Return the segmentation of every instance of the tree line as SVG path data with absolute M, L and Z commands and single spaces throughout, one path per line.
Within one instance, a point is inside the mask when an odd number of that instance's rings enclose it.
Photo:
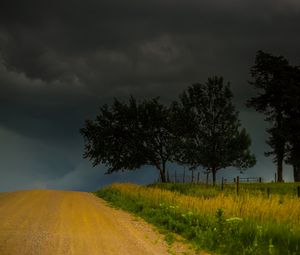
M 95 120 L 86 120 L 85 125 L 80 131 L 85 141 L 85 148 L 84 157 L 92 161 L 93 165 L 103 164 L 107 166 L 107 174 L 117 171 L 134 170 L 144 165 L 152 165 L 158 170 L 161 182 L 167 182 L 167 162 L 174 162 L 181 165 L 186 165 L 190 169 L 203 168 L 212 174 L 213 184 L 215 184 L 217 171 L 229 167 L 236 167 L 242 171 L 255 165 L 256 161 L 255 157 L 250 150 L 251 140 L 249 135 L 241 125 L 237 111 L 232 102 L 233 95 L 229 83 L 224 81 L 223 77 L 211 77 L 204 83 L 196 83 L 190 86 L 180 94 L 177 100 L 168 105 L 163 104 L 156 98 L 138 100 L 132 96 L 127 102 L 115 98 L 111 105 L 103 105 Z M 256 61 L 251 70 L 252 79 L 251 83 L 258 91 L 258 95 L 250 99 L 247 103 L 249 107 L 253 107 L 258 111 L 265 114 L 272 127 L 267 130 L 270 136 L 268 142 L 273 150 L 266 155 L 272 155 L 278 166 L 278 180 L 282 180 L 282 165 L 283 161 L 293 164 L 296 173 L 300 172 L 300 165 L 296 158 L 300 159 L 300 149 L 300 137 L 296 128 L 300 126 L 299 109 L 299 67 L 292 66 L 282 57 L 275 57 L 269 54 L 259 51 L 256 56 Z M 297 94 L 298 98 L 292 97 L 293 93 Z

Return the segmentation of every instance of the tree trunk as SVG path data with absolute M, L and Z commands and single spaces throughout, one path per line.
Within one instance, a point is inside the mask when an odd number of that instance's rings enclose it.
M 212 170 L 213 184 L 214 187 L 216 183 L 216 170 L 214 167 Z
M 194 169 L 192 169 L 192 174 L 191 183 L 195 182 L 194 181 Z
M 283 179 L 283 156 L 279 155 L 278 154 L 279 159 L 277 161 L 277 182 L 281 182 L 285 181 Z
M 166 170 L 166 178 L 167 182 L 170 182 L 170 179 L 169 172 L 170 171 Z
M 298 165 L 293 165 L 294 175 L 294 181 L 296 182 L 300 182 L 300 166 Z
M 166 180 L 165 171 L 164 173 L 163 169 L 159 169 L 160 173 L 160 178 L 162 183 L 166 183 L 167 181 Z
M 278 113 L 277 111 L 276 123 L 277 121 L 277 131 L 273 136 L 276 140 L 275 147 L 274 149 L 276 153 L 277 161 L 277 182 L 283 182 L 283 163 L 285 151 L 286 138 L 284 134 L 282 133 L 283 131 L 283 115 L 281 110 L 280 109 Z
M 161 182 L 164 183 L 168 182 L 167 181 L 166 174 L 166 170 L 165 163 L 162 163 L 162 165 L 157 165 L 158 170 L 159 170 Z

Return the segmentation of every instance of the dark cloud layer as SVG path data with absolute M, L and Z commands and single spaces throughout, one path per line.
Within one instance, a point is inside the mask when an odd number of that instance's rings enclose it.
M 206 80 L 209 75 L 223 75 L 227 81 L 231 81 L 236 103 L 240 111 L 243 123 L 252 135 L 254 152 L 258 155 L 259 163 L 248 175 L 262 175 L 270 179 L 274 172 L 271 162 L 262 155 L 266 148 L 263 117 L 245 108 L 244 103 L 253 92 L 247 83 L 249 79 L 249 68 L 253 64 L 255 53 L 259 49 L 286 56 L 293 64 L 299 64 L 300 48 L 300 3 L 295 0 L 279 1 L 259 0 L 200 1 L 192 0 L 180 1 L 162 0 L 144 1 L 136 0 L 124 1 L 120 0 L 94 1 L 31 1 L 1 1 L 0 8 L 0 150 L 0 190 L 12 190 L 17 188 L 44 187 L 57 188 L 90 189 L 121 177 L 117 175 L 102 177 L 103 167 L 92 169 L 89 164 L 81 159 L 83 143 L 77 131 L 83 124 L 85 118 L 93 118 L 99 106 L 115 97 L 125 98 L 131 94 L 141 97 L 150 97 L 159 95 L 164 102 L 170 102 L 187 86 L 194 82 Z M 154 170 L 145 169 L 140 174 L 124 173 L 122 177 L 137 181 L 145 182 L 148 177 L 150 183 L 156 176 Z M 285 178 L 291 178 L 288 170 Z

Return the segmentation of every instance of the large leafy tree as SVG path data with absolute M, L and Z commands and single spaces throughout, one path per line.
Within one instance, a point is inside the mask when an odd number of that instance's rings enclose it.
M 291 73 L 291 66 L 285 58 L 281 56 L 274 56 L 259 50 L 256 55 L 255 63 L 251 69 L 251 75 L 253 79 L 250 83 L 258 91 L 258 95 L 255 96 L 248 100 L 247 105 L 266 115 L 266 120 L 271 124 L 271 128 L 267 129 L 269 136 L 268 143 L 272 149 L 271 151 L 264 153 L 268 156 L 273 156 L 273 160 L 277 165 L 277 182 L 283 182 L 283 164 L 286 152 L 287 138 L 287 130 L 285 126 L 286 121 L 285 116 L 286 103 L 287 97 L 286 99 L 287 92 L 291 83 L 290 75 Z
M 170 119 L 170 109 L 158 102 L 158 99 L 145 100 L 141 102 L 137 102 L 132 96 L 128 103 L 123 103 L 116 99 L 111 107 L 104 105 L 101 109 L 95 120 L 87 120 L 84 127 L 80 131 L 85 139 L 85 150 L 84 157 L 90 159 L 95 166 L 101 163 L 105 164 L 108 168 L 107 174 L 121 170 L 133 170 L 145 165 L 153 165 L 158 169 L 160 176 L 162 182 L 166 182 L 166 163 L 172 159 L 174 136 L 172 132 L 172 127 Z
M 214 185 L 216 181 L 216 174 L 218 170 L 231 166 L 239 168 L 243 170 L 255 165 L 255 157 L 250 152 L 249 148 L 251 141 L 249 136 L 242 127 L 238 118 L 238 113 L 232 103 L 232 94 L 229 83 L 225 84 L 222 77 L 212 77 L 204 84 L 195 84 L 191 86 L 180 95 L 179 102 L 173 103 L 173 109 L 178 129 L 177 134 L 181 139 L 181 144 L 176 159 L 182 163 L 188 163 L 193 167 L 201 166 L 212 173 Z
M 140 141 L 143 145 L 143 151 L 146 158 L 146 163 L 154 166 L 159 170 L 161 181 L 163 182 L 167 181 L 166 178 L 166 163 L 173 160 L 173 157 L 175 148 L 174 146 L 176 139 L 174 135 L 174 128 L 171 117 L 171 113 L 169 108 L 159 103 L 158 99 L 153 99 L 151 100 L 144 100 L 139 107 L 140 125 L 142 136 Z

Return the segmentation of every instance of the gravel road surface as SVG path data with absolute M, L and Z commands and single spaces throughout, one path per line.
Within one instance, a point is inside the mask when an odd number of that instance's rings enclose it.
M 114 209 L 107 205 L 104 201 L 89 193 L 68 191 L 40 190 L 29 190 L 4 193 L 0 193 L 0 255 L 7 255 L 107 255 L 146 255 L 151 254 L 155 255 L 164 254 L 169 254 L 170 247 L 164 241 L 163 237 L 142 220 L 138 220 L 129 214 L 120 210 Z

